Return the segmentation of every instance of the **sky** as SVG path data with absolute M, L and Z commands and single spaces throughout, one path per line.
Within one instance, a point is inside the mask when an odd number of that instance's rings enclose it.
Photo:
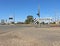
M 26 18 L 28 15 L 32 15 L 34 18 L 38 18 L 37 14 L 38 12 L 38 6 L 40 6 L 40 17 L 43 18 L 48 18 L 46 17 L 54 18 L 55 16 L 55 14 L 57 14 L 59 18 L 60 12 L 60 0 L 0 0 L 0 20 L 3 19 L 7 20 L 5 19 L 9 20 L 9 17 L 12 16 L 14 17 L 15 15 L 15 21 L 18 22 L 19 21 L 24 22 Z

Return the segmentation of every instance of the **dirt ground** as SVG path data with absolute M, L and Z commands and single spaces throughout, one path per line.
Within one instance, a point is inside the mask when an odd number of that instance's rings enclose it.
M 0 46 L 60 46 L 60 27 L 51 27 L 43 28 L 29 27 L 13 26 L 0 26 Z

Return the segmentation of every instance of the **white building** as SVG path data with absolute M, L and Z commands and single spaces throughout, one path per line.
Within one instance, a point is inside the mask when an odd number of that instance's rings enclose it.
M 40 23 L 45 22 L 43 23 L 48 23 L 48 24 L 53 21 L 52 20 L 51 18 L 38 18 L 37 17 L 36 22 L 38 21 Z

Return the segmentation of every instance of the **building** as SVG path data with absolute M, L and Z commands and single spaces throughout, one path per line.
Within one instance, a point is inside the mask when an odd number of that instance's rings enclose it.
M 35 25 L 37 21 L 40 23 L 45 22 L 43 23 L 48 23 L 48 24 L 53 21 L 52 20 L 51 18 L 38 18 L 36 19 L 35 17 L 34 21 Z
M 5 24 L 5 20 L 3 19 L 1 19 L 1 24 L 4 25 Z

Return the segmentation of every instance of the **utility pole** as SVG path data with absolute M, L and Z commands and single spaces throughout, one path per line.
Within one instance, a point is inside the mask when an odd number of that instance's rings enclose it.
M 38 13 L 37 14 L 39 18 L 39 26 L 41 26 L 40 21 L 40 4 L 38 7 Z
M 15 12 L 14 14 L 14 24 L 15 22 Z
M 15 7 L 14 10 L 14 14 L 13 12 L 14 20 L 14 24 L 15 22 Z
M 55 23 L 57 24 L 58 19 L 57 18 L 57 10 L 55 13 Z

